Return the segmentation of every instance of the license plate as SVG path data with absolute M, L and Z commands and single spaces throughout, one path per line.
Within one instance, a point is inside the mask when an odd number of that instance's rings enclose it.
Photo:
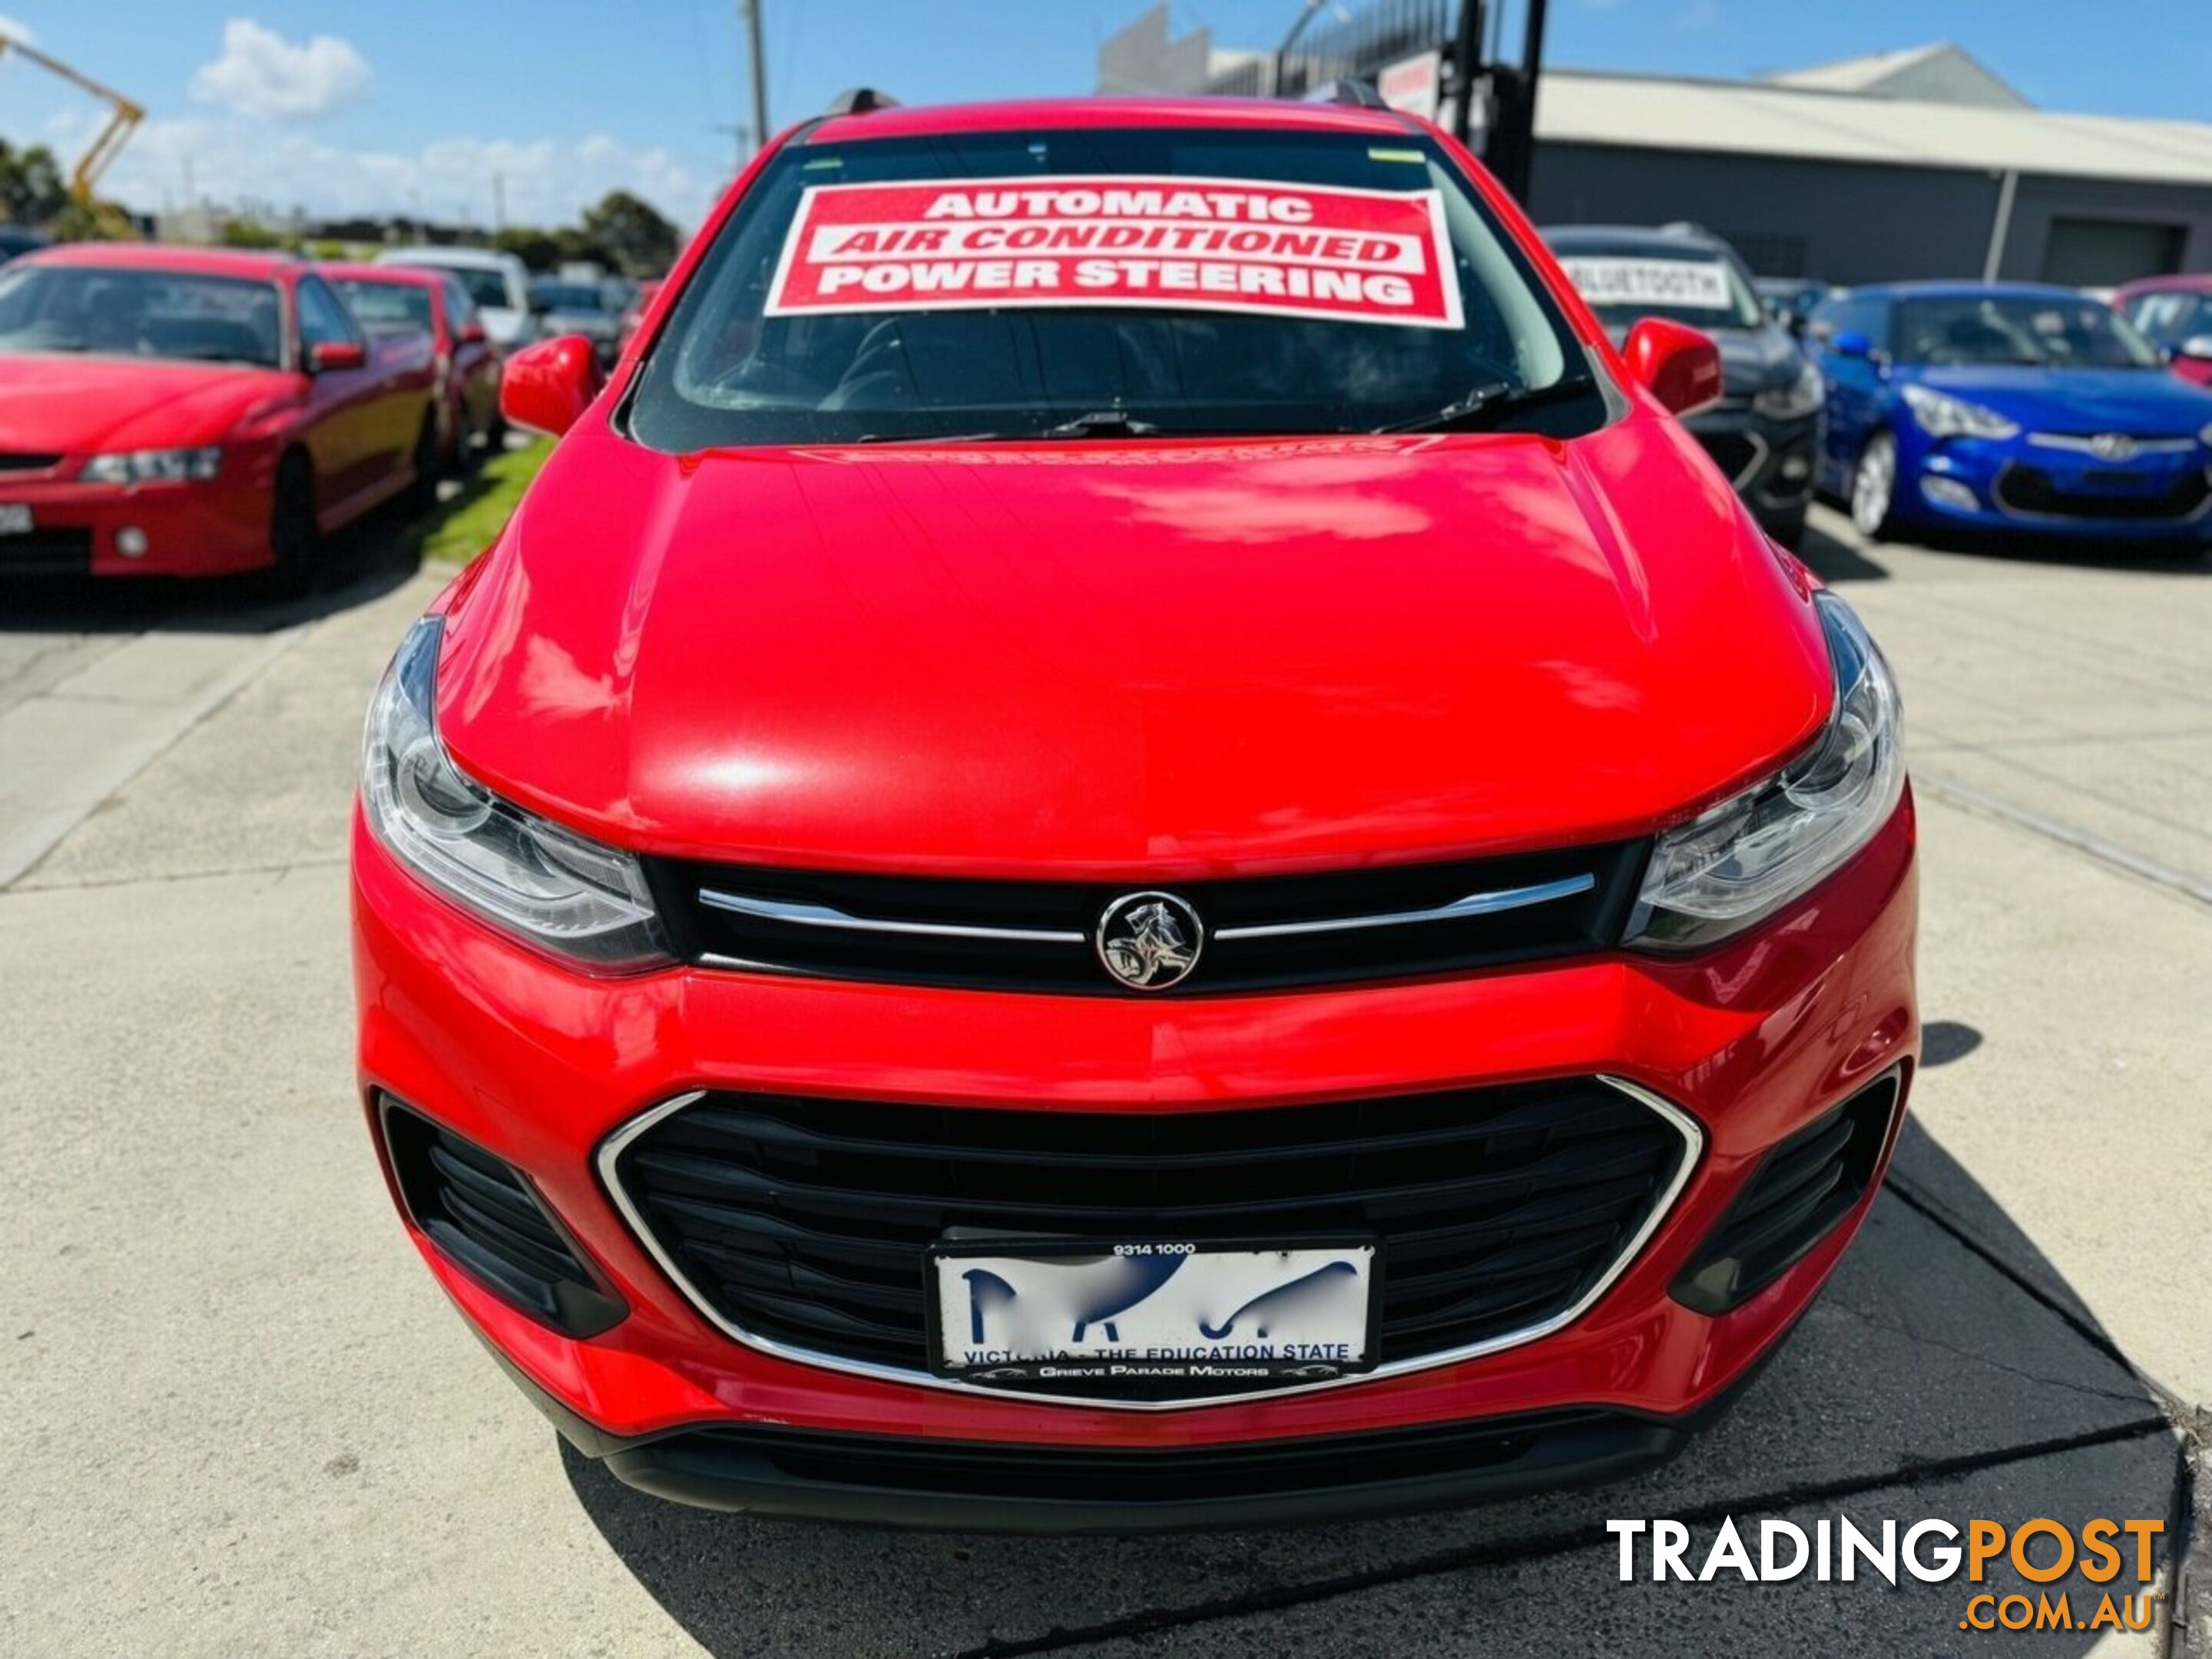
M 991 1385 L 1168 1378 L 1208 1384 L 1249 1381 L 1259 1385 L 1323 1380 L 1368 1370 L 1373 1365 L 1376 1252 L 1372 1240 L 1279 1247 L 1161 1241 L 995 1240 L 941 1243 L 930 1257 L 934 1365 L 939 1375 Z
M 33 509 L 29 506 L 16 504 L 0 504 L 0 535 L 18 535 L 31 533 L 35 528 Z

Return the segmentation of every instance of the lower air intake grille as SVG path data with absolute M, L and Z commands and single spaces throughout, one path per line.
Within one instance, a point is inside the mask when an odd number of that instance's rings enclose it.
M 814 1356 L 927 1373 L 925 1281 L 928 1249 L 951 1228 L 1113 1241 L 1155 1238 L 1281 1243 L 1350 1233 L 1375 1236 L 1380 1245 L 1379 1361 L 1387 1366 L 1518 1337 L 1578 1310 L 1625 1264 L 1694 1158 L 1694 1126 L 1596 1078 L 1317 1105 L 1218 1111 L 1018 1111 L 713 1092 L 666 1110 L 611 1141 L 600 1163 L 612 1188 L 684 1289 L 726 1328 Z
M 2179 475 L 2169 487 L 2155 494 L 2116 490 L 2104 493 L 2063 488 L 2049 473 L 2030 465 L 2014 464 L 2006 467 L 1995 486 L 2000 505 L 2013 512 L 2097 520 L 2154 521 L 2189 518 L 2204 506 L 2212 486 L 2203 469 L 2193 469 Z
M 386 1097 L 382 1119 L 392 1165 L 410 1216 L 446 1255 L 492 1291 L 543 1322 L 576 1338 L 599 1334 L 626 1316 L 627 1306 L 598 1283 L 519 1173 L 490 1153 Z
M 1893 1071 L 1770 1152 L 1673 1286 L 1674 1299 L 1699 1312 L 1717 1316 L 1740 1305 L 1798 1261 L 1856 1205 L 1869 1189 L 1894 1118 L 1902 1078 Z
M 55 529 L 0 537 L 0 575 L 83 575 L 90 573 L 92 558 L 92 534 L 88 529 Z

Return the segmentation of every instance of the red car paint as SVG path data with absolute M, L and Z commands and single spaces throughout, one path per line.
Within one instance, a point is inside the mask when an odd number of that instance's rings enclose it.
M 0 353 L 0 455 L 56 456 L 58 461 L 0 475 L 0 504 L 28 507 L 39 535 L 88 533 L 90 574 L 205 576 L 269 566 L 273 485 L 281 457 L 296 449 L 312 460 L 318 526 L 333 532 L 406 487 L 414 479 L 413 457 L 429 410 L 434 370 L 428 340 L 403 338 L 368 343 L 360 365 L 309 371 L 299 330 L 299 284 L 315 278 L 311 265 L 279 255 L 126 244 L 81 244 L 52 249 L 11 263 L 10 272 L 52 265 L 163 270 L 266 282 L 279 292 L 285 338 L 282 367 L 83 354 Z M 101 484 L 79 479 L 85 462 L 97 453 L 212 446 L 223 449 L 217 476 L 206 481 Z M 147 550 L 134 558 L 118 550 L 117 533 L 128 528 L 143 532 Z M 0 575 L 9 565 L 9 538 L 0 537 Z
M 2160 338 L 2158 343 L 2172 349 L 2172 366 L 2175 374 L 2196 385 L 2212 387 L 2212 355 L 2194 355 L 2179 349 L 2184 338 L 2193 342 L 2212 339 L 2212 273 L 2191 273 L 2142 279 L 2118 288 L 2112 301 L 2114 308 L 2141 325 L 2141 301 L 2155 295 L 2189 295 L 2201 300 L 2203 307 L 2199 313 L 2205 320 L 2203 326 L 2193 325 L 2183 335 L 2175 338 Z
M 465 301 L 466 295 L 452 273 L 434 268 L 331 264 L 318 267 L 325 279 L 343 289 L 360 284 L 416 290 L 428 295 L 435 384 L 434 404 L 439 413 L 441 451 L 450 465 L 465 459 L 471 442 L 497 429 L 501 364 L 498 350 L 471 310 L 465 319 L 455 317 L 456 301 Z
M 631 1311 L 601 1336 L 574 1340 L 515 1310 L 415 1230 L 424 1259 L 471 1322 L 538 1389 L 609 1434 L 745 1423 L 956 1440 L 1138 1448 L 1282 1439 L 1600 1404 L 1676 1417 L 1717 1397 L 1779 1338 L 1837 1263 L 1866 1206 L 1741 1307 L 1710 1318 L 1669 1297 L 1668 1286 L 1769 1149 L 1879 1074 L 1917 1057 L 1915 830 L 1909 794 L 1875 838 L 1829 879 L 1725 946 L 1679 957 L 1626 950 L 1461 975 L 1169 1000 L 955 990 L 675 967 L 610 980 L 538 956 L 424 889 L 357 823 L 353 921 L 363 1090 L 392 1094 L 523 1170 Z M 1723 478 L 1613 349 L 1522 217 L 1465 152 L 1421 125 L 1468 173 L 1626 401 L 1626 412 L 1584 438 L 1486 434 L 720 450 L 671 457 L 629 441 L 611 417 L 641 358 L 754 173 L 742 177 L 670 277 L 603 392 L 574 422 L 499 543 L 447 591 L 436 714 L 453 758 L 483 784 L 584 835 L 640 852 L 822 870 L 1153 883 L 1416 862 L 1656 833 L 1774 771 L 1821 728 L 1834 694 L 1808 576 L 1749 524 Z M 702 1086 L 975 1106 L 1154 1114 L 1341 1099 L 1598 1073 L 1626 1079 L 1681 1106 L 1707 1138 L 1682 1198 L 1596 1305 L 1559 1332 L 1486 1358 L 1316 1391 L 1148 1412 L 942 1391 L 775 1357 L 731 1341 L 678 1293 L 612 1205 L 592 1163 L 600 1143 L 651 1105 Z M 1042 128 L 1247 125 L 1403 136 L 1405 117 L 1335 106 L 1088 100 L 832 118 L 813 140 Z M 565 424 L 554 342 L 518 360 L 551 425 Z M 1671 374 L 1693 399 L 1711 367 L 1686 358 Z M 1633 348 L 1664 370 L 1666 339 Z

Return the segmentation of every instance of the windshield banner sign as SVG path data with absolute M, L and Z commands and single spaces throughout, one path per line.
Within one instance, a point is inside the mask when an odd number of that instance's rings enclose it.
M 1438 191 L 1384 191 L 1190 177 L 1031 176 L 1026 178 L 813 186 L 805 191 L 779 260 L 765 311 L 770 316 L 953 309 L 1105 307 L 1218 311 L 1445 329 L 1462 327 L 1460 298 Z
M 1734 305 L 1725 270 L 1718 263 L 1657 258 L 1562 256 L 1560 264 L 1586 301 L 1595 307 L 1658 305 L 1726 312 Z

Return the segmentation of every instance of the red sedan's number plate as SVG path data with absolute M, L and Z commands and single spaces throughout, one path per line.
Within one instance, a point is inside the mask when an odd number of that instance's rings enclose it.
M 942 1243 L 930 1258 L 938 1375 L 999 1386 L 1160 1377 L 1210 1383 L 1249 1380 L 1258 1385 L 1322 1380 L 1369 1370 L 1374 1363 L 1375 1246 L 1371 1242 L 1279 1248 L 1152 1242 L 1105 1244 L 1051 1240 Z
M 0 504 L 0 535 L 18 535 L 31 533 L 35 528 L 33 514 L 30 506 L 17 504 Z

